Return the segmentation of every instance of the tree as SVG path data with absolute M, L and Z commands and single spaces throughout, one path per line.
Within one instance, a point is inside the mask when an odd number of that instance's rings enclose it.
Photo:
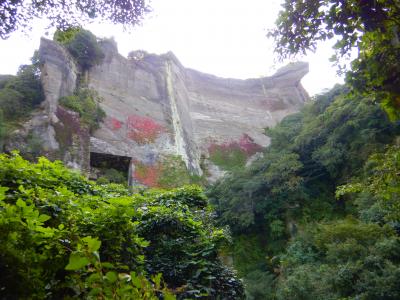
M 315 50 L 318 42 L 333 38 L 337 38 L 334 48 L 336 52 L 335 59 L 350 57 L 351 49 L 358 48 L 358 56 L 351 64 L 351 71 L 347 73 L 347 80 L 356 92 L 374 94 L 392 118 L 400 118 L 400 62 L 400 3 L 396 0 L 378 0 L 372 1 L 352 0 L 348 1 L 340 0 L 300 0 L 294 1 L 286 0 L 276 23 L 277 27 L 269 32 L 269 36 L 275 39 L 277 46 L 276 51 L 281 58 L 287 58 L 299 54 L 304 54 L 310 50 Z
M 64 31 L 57 30 L 54 39 L 63 44 L 68 50 L 70 54 L 74 57 L 76 61 L 83 71 L 87 71 L 88 70 L 95 65 L 100 63 L 104 57 L 104 53 L 98 43 L 96 36 L 88 30 L 73 28 L 71 28 Z
M 72 0 L 49 0 L 39 1 L 35 0 L 31 1 L 21 0 L 6 0 L 0 2 L 0 38 L 4 39 L 8 38 L 10 34 L 18 29 L 25 29 L 30 27 L 34 18 L 47 18 L 51 26 L 55 26 L 62 29 L 81 24 L 86 21 L 97 19 L 103 21 L 108 20 L 115 24 L 121 24 L 125 26 L 132 26 L 140 23 L 144 15 L 150 11 L 149 7 L 146 0 Z
M 19 92 L 24 96 L 24 100 L 28 106 L 33 107 L 39 105 L 43 101 L 44 97 L 43 90 L 40 79 L 40 71 L 38 65 L 34 64 L 29 65 L 22 65 L 20 66 L 16 76 L 8 81 L 5 87 Z

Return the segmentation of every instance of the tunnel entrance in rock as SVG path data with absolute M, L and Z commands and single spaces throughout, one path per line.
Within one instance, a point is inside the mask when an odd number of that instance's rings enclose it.
M 90 152 L 90 179 L 95 180 L 99 183 L 115 183 L 130 184 L 130 179 L 129 172 L 130 174 L 131 157 L 121 156 L 109 154 L 102 153 Z

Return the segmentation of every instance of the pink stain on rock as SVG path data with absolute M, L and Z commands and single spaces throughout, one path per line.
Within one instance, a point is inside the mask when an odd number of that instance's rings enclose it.
M 108 128 L 114 131 L 115 131 L 119 130 L 122 126 L 122 122 L 115 118 L 111 117 L 106 119 L 105 123 L 107 127 Z
M 245 134 L 243 134 L 238 143 L 240 149 L 241 149 L 249 156 L 250 156 L 258 152 L 262 151 L 262 147 L 256 143 L 254 141 L 249 135 Z
M 242 151 L 247 155 L 245 156 L 249 157 L 258 152 L 262 151 L 262 146 L 261 146 L 254 142 L 254 141 L 249 135 L 245 134 L 243 134 L 238 141 L 236 140 L 231 141 L 220 144 L 212 143 L 208 148 L 209 153 L 211 154 L 215 152 L 216 151 L 229 152 L 234 150 L 238 150 Z
M 135 141 L 140 144 L 153 143 L 156 139 L 164 130 L 164 128 L 152 119 L 147 117 L 135 115 L 130 115 L 127 119 L 127 137 Z

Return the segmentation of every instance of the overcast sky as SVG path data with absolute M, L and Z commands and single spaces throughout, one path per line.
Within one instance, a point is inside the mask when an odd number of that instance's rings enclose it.
M 266 36 L 266 31 L 274 25 L 282 0 L 249 0 L 243 1 L 233 0 L 152 0 L 153 13 L 147 17 L 142 26 L 137 27 L 129 32 L 124 32 L 121 26 L 115 26 L 107 24 L 91 24 L 86 27 L 99 37 L 114 37 L 118 44 L 120 53 L 126 56 L 129 51 L 140 49 L 159 54 L 171 51 L 175 54 L 184 66 L 223 77 L 240 78 L 254 78 L 273 74 L 280 65 L 275 65 L 272 42 Z M 20 64 L 28 63 L 33 51 L 39 47 L 40 36 L 44 36 L 46 32 L 42 23 L 38 21 L 29 36 L 16 32 L 7 41 L 0 40 L 0 74 L 14 74 Z M 301 59 L 310 63 L 310 73 L 303 79 L 302 83 L 311 95 L 318 93 L 325 89 L 330 88 L 341 79 L 336 76 L 336 72 L 329 61 L 332 51 L 330 45 L 326 44 L 320 46 L 316 53 Z M 53 37 L 50 29 L 48 37 Z

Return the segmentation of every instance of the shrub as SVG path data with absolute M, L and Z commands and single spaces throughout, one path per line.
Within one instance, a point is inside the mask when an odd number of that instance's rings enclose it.
M 105 113 L 100 106 L 99 103 L 101 99 L 95 91 L 90 89 L 82 88 L 76 91 L 73 95 L 67 96 L 60 99 L 59 102 L 61 105 L 78 113 L 80 117 L 81 123 L 88 127 L 91 132 L 99 128 L 100 124 L 105 117 Z
M 103 169 L 101 170 L 103 175 L 102 176 L 98 178 L 97 183 L 100 184 L 109 183 L 113 183 L 126 184 L 127 182 L 127 175 L 122 172 L 112 168 L 108 169 Z
M 2 150 L 2 140 L 4 140 L 9 132 L 17 125 L 20 119 L 28 115 L 33 109 L 39 105 L 44 98 L 43 90 L 41 85 L 39 68 L 35 56 L 32 59 L 33 65 L 20 65 L 17 76 L 5 75 L 0 75 L 0 106 L 1 110 L 0 133 L 0 150 Z
M 58 29 L 58 30 L 54 33 L 53 40 L 61 44 L 65 45 L 71 42 L 75 37 L 78 32 L 82 30 L 82 28 L 80 27 L 70 27 L 70 28 L 63 30 Z
M 7 121 L 14 121 L 26 115 L 27 110 L 28 112 L 28 107 L 26 103 L 24 103 L 24 96 L 19 92 L 13 89 L 8 88 L 0 89 L 0 106 L 3 112 L 4 119 Z
M 3 112 L 1 108 L 0 109 L 0 151 L 1 153 L 3 149 L 3 145 L 6 132 L 6 125 L 4 121 Z
M 104 55 L 97 41 L 96 36 L 89 31 L 79 28 L 71 28 L 65 31 L 57 31 L 54 36 L 54 40 L 58 41 L 66 47 L 69 52 L 74 58 L 83 71 L 89 70 L 92 67 L 101 62 L 104 57 Z
M 17 76 L 9 80 L 5 86 L 5 87 L 17 91 L 23 95 L 25 105 L 32 108 L 40 104 L 44 100 L 44 95 L 40 79 L 40 72 L 39 67 L 37 62 L 30 65 L 21 65 L 17 73 Z M 34 57 L 31 59 L 34 61 Z
M 227 238 L 225 231 L 214 227 L 212 217 L 203 194 L 199 188 L 183 188 L 166 192 L 154 191 L 133 195 L 124 187 L 114 184 L 100 186 L 88 181 L 79 174 L 66 169 L 61 162 L 52 162 L 40 157 L 37 163 L 30 163 L 14 152 L 11 156 L 0 154 L 0 299 L 55 299 L 68 298 L 99 299 L 174 299 L 173 295 L 165 287 L 164 281 L 176 291 L 179 299 L 208 297 L 212 298 L 243 299 L 243 287 L 232 271 L 223 266 L 218 257 L 218 250 Z M 163 280 L 159 272 L 164 272 Z
M 11 79 L 12 79 L 16 76 L 10 75 L 0 75 L 0 89 L 3 89 Z

